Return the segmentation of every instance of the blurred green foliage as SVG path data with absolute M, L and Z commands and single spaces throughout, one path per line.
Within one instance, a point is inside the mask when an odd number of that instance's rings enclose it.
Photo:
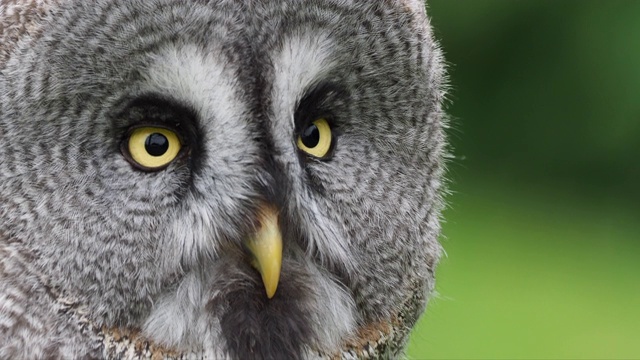
M 438 270 L 437 293 L 412 337 L 408 353 L 410 358 L 574 358 L 640 358 L 640 160 L 640 37 L 640 1 L 548 0 L 428 0 L 428 11 L 449 63 L 451 90 L 448 111 L 452 118 L 449 132 L 455 159 L 449 163 L 450 190 L 442 240 L 446 253 Z

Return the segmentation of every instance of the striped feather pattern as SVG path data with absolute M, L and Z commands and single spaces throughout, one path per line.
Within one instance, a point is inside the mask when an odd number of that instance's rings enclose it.
M 0 0 L 0 358 L 295 358 L 299 357 L 384 358 L 401 356 L 410 331 L 424 309 L 434 285 L 435 271 L 441 250 L 438 240 L 444 189 L 445 125 L 443 104 L 447 85 L 442 59 L 421 0 L 289 0 L 284 1 L 176 0 Z M 250 266 L 242 243 L 253 233 L 259 208 L 265 202 L 278 208 L 285 245 L 281 282 L 276 297 L 267 301 L 258 275 Z M 122 150 L 129 130 L 137 126 L 160 124 L 179 133 L 185 150 L 163 171 L 143 172 L 131 165 Z M 329 161 L 308 158 L 295 148 L 297 133 L 317 116 L 329 119 L 336 139 Z

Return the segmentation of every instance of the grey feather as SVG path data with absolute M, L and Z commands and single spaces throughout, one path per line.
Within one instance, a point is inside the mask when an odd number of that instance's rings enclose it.
M 434 271 L 442 250 L 437 240 L 443 200 L 445 138 L 443 101 L 447 83 L 441 55 L 422 3 L 417 0 L 352 1 L 346 0 L 228 1 L 115 0 L 1 1 L 0 6 L 0 261 L 0 358 L 80 357 L 129 358 L 247 358 L 307 357 L 386 358 L 402 355 L 409 332 L 424 309 L 434 285 Z M 260 205 L 267 203 L 278 209 L 284 244 L 281 279 L 275 297 L 267 300 L 260 277 L 248 260 L 244 241 L 255 231 Z M 123 145 L 135 127 L 159 124 L 177 131 L 185 150 L 161 170 L 147 172 L 134 164 Z M 305 154 L 295 146 L 302 127 L 319 117 L 330 119 L 334 140 L 329 158 L 319 159 Z

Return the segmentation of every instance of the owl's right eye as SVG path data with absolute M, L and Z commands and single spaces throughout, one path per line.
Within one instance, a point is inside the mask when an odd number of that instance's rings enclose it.
M 134 166 L 146 171 L 155 171 L 164 169 L 167 166 L 176 158 L 182 148 L 182 144 L 177 134 L 173 131 L 166 128 L 146 126 L 133 129 L 123 144 L 122 149 L 125 156 Z

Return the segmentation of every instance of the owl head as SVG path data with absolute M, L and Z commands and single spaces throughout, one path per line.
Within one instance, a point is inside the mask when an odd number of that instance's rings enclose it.
M 99 328 L 134 328 L 151 341 L 179 352 L 197 351 L 214 357 L 275 358 L 338 354 L 378 330 L 395 329 L 400 352 L 408 331 L 424 308 L 434 282 L 434 270 L 440 254 L 439 233 L 445 140 L 443 122 L 444 73 L 440 51 L 434 39 L 421 0 L 350 1 L 346 0 L 290 0 L 278 1 L 66 0 L 51 4 L 34 29 L 13 44 L 0 69 L 0 243 L 21 248 L 46 285 L 83 305 L 88 319 Z

